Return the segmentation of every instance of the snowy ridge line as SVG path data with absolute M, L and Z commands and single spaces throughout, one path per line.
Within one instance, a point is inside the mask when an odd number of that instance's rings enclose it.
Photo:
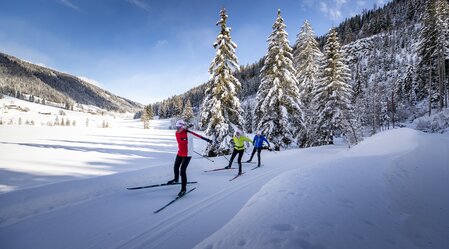
M 49 213 L 70 206 L 75 206 L 89 201 L 90 200 L 109 195 L 119 191 L 124 191 L 125 186 L 142 182 L 146 179 L 145 175 L 151 175 L 150 173 L 144 174 L 141 172 L 151 171 L 156 168 L 170 165 L 170 163 L 163 163 L 153 165 L 149 168 L 89 178 L 76 180 L 64 181 L 36 187 L 34 188 L 28 188 L 6 193 L 0 195 L 2 201 L 0 204 L 0 227 L 4 227 L 27 219 L 35 216 Z M 93 185 L 96 188 L 92 189 Z
M 240 184 L 229 183 L 231 186 L 220 191 L 209 197 L 198 202 L 185 207 L 180 211 L 174 213 L 167 218 L 158 223 L 151 228 L 123 243 L 113 248 L 117 248 L 157 248 L 160 243 L 167 239 L 170 234 L 166 232 L 173 229 L 178 225 L 191 218 L 196 214 L 200 212 L 204 209 L 210 206 L 215 205 L 217 201 L 225 198 L 254 183 L 261 179 L 271 176 L 272 173 L 277 171 L 279 169 L 274 168 L 262 174 L 259 174 Z M 202 192 L 196 191 L 198 193 Z

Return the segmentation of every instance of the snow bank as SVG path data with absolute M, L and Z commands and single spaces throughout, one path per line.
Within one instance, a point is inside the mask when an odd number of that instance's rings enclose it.
M 362 143 L 347 152 L 345 156 L 333 161 L 304 167 L 300 169 L 284 173 L 273 179 L 248 201 L 242 210 L 224 227 L 200 243 L 194 248 L 340 248 L 344 249 L 357 248 L 445 248 L 449 243 L 449 201 L 446 195 L 449 188 L 449 137 L 439 135 L 425 134 L 405 128 L 388 131 L 367 139 Z
M 449 131 L 449 109 L 444 109 L 443 111 L 430 115 L 432 116 L 427 116 L 427 115 L 417 119 L 413 121 L 412 127 L 418 130 L 425 131 L 425 132 L 442 133 L 448 133 Z
M 391 129 L 393 130 L 388 130 L 381 133 L 378 133 L 372 136 L 367 139 L 369 141 L 363 141 L 349 151 L 347 155 L 354 156 L 369 156 L 395 154 L 399 154 L 407 152 L 419 145 L 417 143 L 417 137 L 420 132 L 415 130 L 409 129 Z

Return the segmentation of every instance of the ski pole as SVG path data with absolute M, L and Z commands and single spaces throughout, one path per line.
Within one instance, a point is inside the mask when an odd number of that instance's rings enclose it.
M 203 155 L 202 155 L 199 153 L 195 151 L 193 152 L 208 160 L 212 162 L 214 162 L 214 161 L 207 157 Z

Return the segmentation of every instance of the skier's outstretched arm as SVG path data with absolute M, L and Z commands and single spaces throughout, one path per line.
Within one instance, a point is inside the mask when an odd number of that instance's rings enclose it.
M 196 137 L 204 140 L 208 142 L 208 143 L 212 143 L 213 142 L 212 140 L 202 136 L 194 132 L 187 129 L 185 130 L 190 133 Z

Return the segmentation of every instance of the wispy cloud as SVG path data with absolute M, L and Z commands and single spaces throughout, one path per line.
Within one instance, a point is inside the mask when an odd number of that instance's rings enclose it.
M 146 11 L 150 11 L 151 9 L 150 5 L 149 5 L 143 1 L 141 0 L 125 0 L 129 3 L 133 5 Z
M 160 48 L 169 43 L 168 42 L 167 40 L 158 40 L 155 45 L 154 48 Z
M 327 17 L 334 21 L 338 21 L 342 16 L 341 8 L 346 2 L 346 0 L 336 0 L 332 6 L 325 2 L 320 2 L 320 8 L 319 6 L 320 11 L 324 13 Z
M 313 7 L 313 6 L 315 2 L 314 0 L 302 0 L 300 3 L 302 9 L 307 9 Z
M 93 79 L 83 76 L 79 76 L 78 78 L 89 83 L 99 87 L 104 88 L 104 86 L 97 81 Z
M 347 0 L 335 0 L 336 5 L 337 7 L 341 7 L 343 5 L 347 3 Z
M 357 0 L 356 2 L 357 6 L 363 7 L 366 6 L 367 2 L 366 0 Z
M 79 7 L 68 0 L 59 0 L 59 3 L 63 4 L 63 5 L 79 12 L 82 12 L 81 8 L 79 8 Z

